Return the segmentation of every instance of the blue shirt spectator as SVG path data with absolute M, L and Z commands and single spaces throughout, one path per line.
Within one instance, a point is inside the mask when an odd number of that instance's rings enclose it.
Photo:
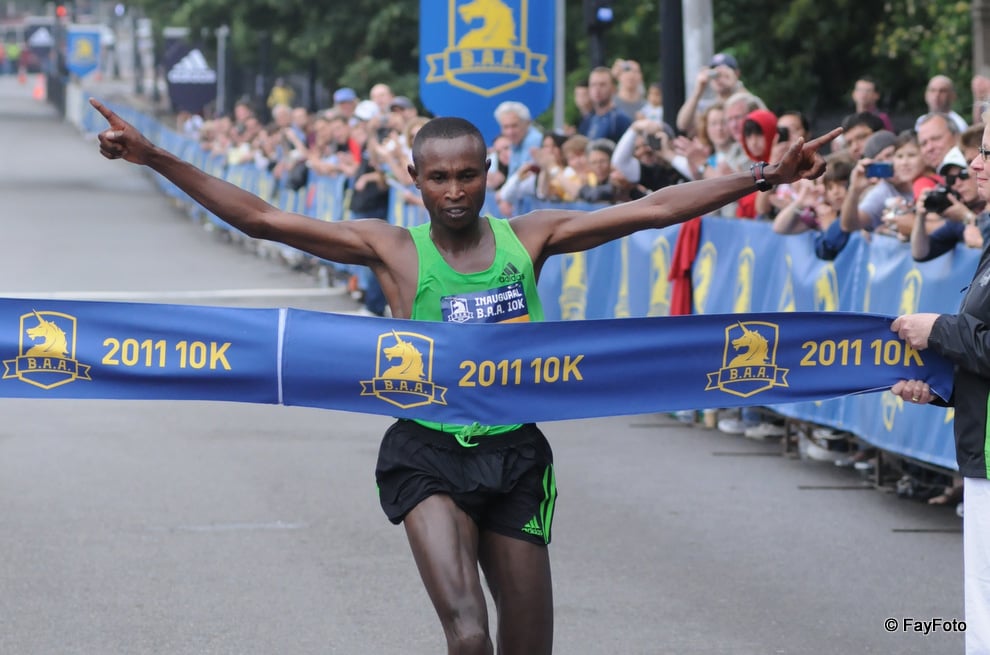
M 506 101 L 499 104 L 494 113 L 496 119 L 500 126 L 502 136 L 509 140 L 510 146 L 510 152 L 507 177 L 512 175 L 524 165 L 533 162 L 532 151 L 540 148 L 544 134 L 532 124 L 531 114 L 527 106 L 517 101 Z M 497 167 L 497 163 L 493 160 L 492 165 Z

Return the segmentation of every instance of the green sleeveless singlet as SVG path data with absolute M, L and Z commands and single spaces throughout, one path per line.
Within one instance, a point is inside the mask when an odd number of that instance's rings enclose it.
M 409 229 L 418 254 L 418 284 L 410 318 L 414 320 L 467 323 L 488 323 L 542 321 L 543 315 L 532 262 L 528 253 L 506 220 L 486 217 L 493 232 L 495 240 L 495 256 L 492 264 L 488 269 L 474 273 L 460 273 L 449 266 L 431 239 L 429 222 Z M 429 428 L 454 434 L 462 445 L 471 447 L 470 439 L 484 434 L 498 434 L 517 429 L 519 425 L 481 426 L 477 423 L 469 426 L 416 420 L 421 424 Z

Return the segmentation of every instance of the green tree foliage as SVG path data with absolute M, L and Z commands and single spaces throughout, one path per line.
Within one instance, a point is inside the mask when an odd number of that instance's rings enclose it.
M 278 74 L 314 71 L 318 81 L 332 89 L 344 85 L 354 86 L 360 93 L 366 93 L 371 84 L 381 80 L 393 84 L 398 92 L 412 93 L 418 84 L 418 0 L 362 0 L 358 2 L 314 2 L 308 0 L 137 0 L 142 9 L 159 26 L 180 25 L 189 27 L 192 34 L 211 34 L 220 24 L 231 26 L 230 46 L 232 58 L 241 66 Z M 213 47 L 213 39 L 203 39 L 208 48 Z
M 882 105 L 895 113 L 916 114 L 924 110 L 923 91 L 927 79 L 938 72 L 948 74 L 956 83 L 960 96 L 956 109 L 968 116 L 971 38 L 970 2 L 955 0 L 713 0 L 715 49 L 734 53 L 741 65 L 744 82 L 775 110 L 800 109 L 812 117 L 839 116 L 851 110 L 850 91 L 857 75 L 868 74 L 877 79 L 884 95 Z M 274 74 L 311 73 L 330 90 L 347 84 L 364 94 L 375 81 L 388 82 L 398 93 L 417 96 L 419 63 L 419 0 L 362 0 L 358 2 L 318 2 L 298 0 L 135 0 L 158 25 L 186 25 L 195 33 L 209 34 L 222 23 L 231 26 L 231 57 L 240 67 Z M 615 22 L 604 36 L 608 64 L 617 57 L 638 59 L 647 82 L 660 79 L 661 0 L 613 0 Z M 574 115 L 570 91 L 590 70 L 589 41 L 582 0 L 566 0 L 566 61 L 569 116 Z
M 800 109 L 811 116 L 838 115 L 852 111 L 850 92 L 857 76 L 869 75 L 876 79 L 883 95 L 882 106 L 895 114 L 916 115 L 925 109 L 923 94 L 928 78 L 938 73 L 948 74 L 955 81 L 960 97 L 956 107 L 968 116 L 968 83 L 971 76 L 971 32 L 970 3 L 957 0 L 834 0 L 825 4 L 814 0 L 714 0 L 716 48 L 732 51 L 739 59 L 746 84 L 774 109 Z

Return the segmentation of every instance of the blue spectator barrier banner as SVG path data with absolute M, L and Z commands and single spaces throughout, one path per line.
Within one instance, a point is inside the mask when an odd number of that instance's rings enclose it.
M 569 320 L 658 316 L 669 316 L 670 310 L 672 283 L 667 279 L 680 225 L 660 230 L 645 230 L 586 252 L 566 254 L 550 258 L 544 266 L 539 283 L 539 290 L 546 320 Z
M 66 66 L 69 72 L 81 78 L 96 70 L 99 66 L 100 58 L 101 34 L 98 26 L 69 26 L 66 39 Z
M 554 2 L 543 0 L 420 0 L 420 94 L 426 107 L 436 115 L 468 117 L 478 127 L 489 144 L 500 133 L 493 111 L 504 100 L 516 100 L 527 106 L 534 117 L 549 108 L 553 98 L 554 37 L 557 19 Z
M 821 260 L 815 255 L 815 233 L 784 236 L 773 234 L 770 223 L 705 217 L 693 273 L 695 312 L 700 314 L 793 311 L 842 312 L 874 312 L 890 316 L 919 311 L 954 313 L 974 272 L 980 251 L 963 247 L 927 263 L 912 261 L 908 245 L 892 237 L 874 235 L 869 242 L 856 233 L 834 260 Z M 587 252 L 552 257 L 544 265 L 539 287 L 547 318 L 606 318 L 665 314 L 670 305 L 656 302 L 664 285 L 651 284 L 649 295 L 642 285 L 659 280 L 652 260 L 663 260 L 677 242 L 673 231 L 661 242 L 655 241 L 673 228 L 638 233 Z M 956 468 L 952 430 L 953 409 L 906 404 L 886 392 L 852 397 L 794 403 L 762 402 L 784 415 L 850 432 L 886 450 L 952 469 Z M 628 284 L 629 303 L 614 303 L 611 299 Z M 642 248 L 644 241 L 662 244 L 659 249 Z M 629 254 L 627 269 L 622 249 Z M 621 281 L 628 270 L 628 283 Z
M 2 299 L 0 303 L 0 396 L 43 398 L 194 399 L 300 405 L 462 423 L 514 423 L 674 410 L 688 407 L 735 406 L 833 397 L 886 388 L 904 377 L 924 379 L 943 397 L 951 393 L 951 365 L 936 356 L 907 348 L 889 329 L 890 318 L 861 314 L 833 314 L 826 322 L 816 313 L 722 315 L 497 325 L 440 323 L 345 316 L 299 310 L 250 309 L 167 305 Z

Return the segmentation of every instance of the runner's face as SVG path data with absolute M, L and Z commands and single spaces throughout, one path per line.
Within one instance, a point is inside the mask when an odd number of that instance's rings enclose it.
M 415 170 L 414 178 L 422 193 L 423 201 L 432 221 L 454 231 L 476 225 L 481 210 L 485 200 L 487 163 L 484 144 L 468 135 L 454 138 L 436 138 L 423 143 L 420 149 L 419 168 Z

